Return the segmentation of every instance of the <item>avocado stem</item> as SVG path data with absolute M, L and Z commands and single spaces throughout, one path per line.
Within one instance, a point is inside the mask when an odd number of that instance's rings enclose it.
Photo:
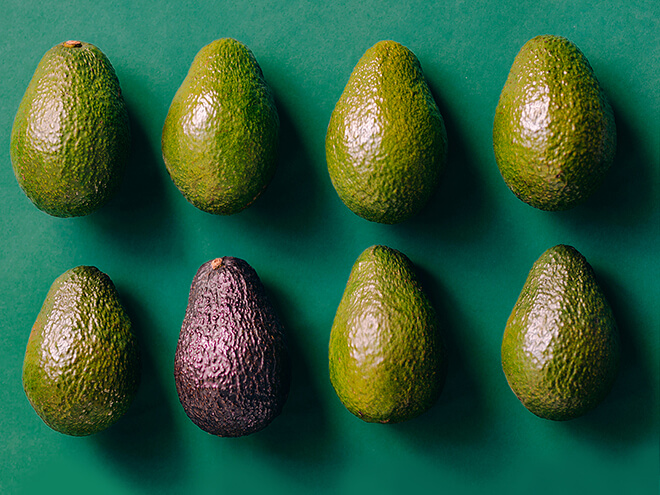
M 218 269 L 221 265 L 222 266 L 223 259 L 222 257 L 214 259 L 211 263 L 211 268 L 214 270 Z
M 82 42 L 75 40 L 70 40 L 65 42 L 62 44 L 66 47 L 80 47 L 82 46 Z

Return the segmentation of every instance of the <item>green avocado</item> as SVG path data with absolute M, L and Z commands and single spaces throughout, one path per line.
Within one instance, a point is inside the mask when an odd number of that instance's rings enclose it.
M 174 374 L 178 395 L 184 410 L 193 423 L 206 432 L 223 437 L 240 437 L 260 431 L 271 423 L 281 412 L 288 396 L 291 375 L 289 354 L 282 326 L 255 270 L 245 260 L 227 256 L 206 262 L 198 270 L 192 282 L 185 317 L 181 328 L 175 355 Z
M 419 61 L 409 49 L 394 41 L 381 41 L 369 49 L 357 63 L 339 100 L 332 113 L 326 136 L 326 157 L 330 178 L 341 200 L 356 214 L 370 221 L 388 224 L 399 223 L 416 214 L 425 205 L 436 188 L 446 160 L 447 140 L 444 122 L 423 75 Z
M 609 392 L 617 375 L 619 359 L 619 337 L 616 323 L 609 305 L 595 278 L 592 267 L 576 249 L 570 246 L 559 245 L 549 249 L 534 263 L 506 325 L 501 349 L 503 370 L 511 388 L 525 407 L 539 417 L 554 420 L 569 420 L 582 415 L 600 403 Z
M 501 94 L 494 118 L 493 138 L 495 158 L 505 182 L 518 198 L 536 208 L 548 211 L 567 210 L 585 200 L 598 188 L 614 159 L 616 144 L 616 131 L 613 113 L 606 97 L 587 59 L 575 44 L 562 37 L 547 35 L 536 37 L 527 42 L 516 56 Z
M 89 435 L 105 429 L 122 417 L 129 407 L 138 388 L 140 377 L 140 364 L 138 344 L 131 328 L 131 323 L 120 302 L 116 289 L 107 275 L 90 266 L 79 266 L 64 273 L 53 282 L 30 334 L 23 365 L 23 387 L 32 407 L 48 426 L 61 433 L 77 436 Z
M 10 151 L 14 172 L 20 186 L 31 201 L 40 209 L 54 216 L 62 217 L 83 216 L 97 210 L 111 198 L 119 187 L 129 152 L 130 138 L 128 115 L 115 71 L 105 55 L 94 45 L 78 41 L 67 41 L 52 48 L 41 59 L 23 97 L 16 114 L 11 135 Z
M 163 158 L 171 179 L 187 200 L 199 209 L 213 214 L 228 215 L 236 213 L 248 207 L 261 195 L 275 173 L 279 128 L 279 119 L 272 93 L 252 52 L 240 42 L 230 38 L 224 38 L 213 42 L 201 49 L 194 59 L 187 75 L 174 97 L 165 121 L 162 134 L 162 148 Z
M 437 400 L 443 388 L 446 374 L 446 352 L 434 309 L 422 289 L 409 259 L 399 251 L 383 246 L 371 246 L 359 256 L 353 267 L 332 326 L 329 345 L 329 363 L 330 379 L 340 400 L 349 411 L 366 422 L 393 423 L 409 420 L 428 410 Z

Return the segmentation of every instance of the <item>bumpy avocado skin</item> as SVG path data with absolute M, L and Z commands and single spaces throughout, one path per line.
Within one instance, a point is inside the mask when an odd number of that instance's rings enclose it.
M 341 96 L 332 113 L 326 136 L 326 157 L 330 178 L 341 200 L 356 214 L 370 221 L 388 224 L 399 223 L 416 214 L 425 205 L 436 188 L 446 160 L 447 140 L 444 122 L 423 75 L 419 61 L 409 49 L 394 41 L 381 41 L 369 49 L 357 63 Z
M 619 363 L 619 334 L 611 309 L 595 279 L 593 269 L 579 252 L 571 246 L 559 245 L 548 250 L 534 263 L 507 323 L 502 344 L 502 366 L 510 387 L 528 410 L 542 418 L 561 421 L 579 417 L 599 404 L 609 392 L 617 375 Z
M 588 198 L 600 185 L 614 158 L 616 146 L 616 129 L 612 109 L 587 59 L 575 44 L 562 37 L 546 35 L 533 38 L 523 46 L 514 61 L 497 105 L 494 122 L 493 137 L 495 157 L 502 176 L 510 189 L 524 202 L 541 210 L 554 211 L 570 209 Z
M 412 263 L 403 253 L 384 246 L 371 246 L 359 256 L 353 267 L 332 326 L 329 345 L 329 361 L 330 379 L 340 400 L 349 411 L 366 422 L 393 423 L 409 420 L 425 412 L 436 402 L 443 388 L 447 369 L 446 349 L 439 329 L 435 311 L 417 280 Z
M 62 217 L 83 216 L 97 210 L 114 195 L 120 184 L 130 148 L 130 136 L 128 115 L 116 74 L 108 59 L 96 46 L 83 42 L 66 42 L 57 45 L 48 51 L 39 63 L 17 111 L 11 135 L 10 152 L 15 175 L 20 186 L 31 201 L 40 209 L 54 216 Z
M 54 281 L 33 327 L 28 341 L 23 368 L 23 386 L 31 405 L 48 426 L 61 433 L 76 436 L 90 435 L 105 429 L 122 417 L 129 407 L 137 390 L 140 379 L 140 361 L 138 343 L 132 331 L 131 323 L 122 306 L 112 281 L 95 267 L 80 266 L 67 271 Z
M 281 412 L 288 395 L 290 384 L 290 361 L 283 330 L 258 275 L 248 263 L 239 258 L 225 257 L 207 262 L 200 267 L 192 282 L 188 304 L 175 355 L 174 377 L 180 401 L 187 415 L 201 429 L 211 434 L 226 437 L 245 436 L 261 430 L 271 423 Z
M 230 215 L 247 208 L 261 195 L 275 173 L 279 130 L 279 119 L 272 93 L 253 54 L 245 45 L 231 38 L 223 38 L 203 47 L 196 56 L 185 79 L 175 95 L 166 118 L 162 134 L 162 148 L 163 158 L 171 179 L 187 200 L 199 209 L 213 214 Z

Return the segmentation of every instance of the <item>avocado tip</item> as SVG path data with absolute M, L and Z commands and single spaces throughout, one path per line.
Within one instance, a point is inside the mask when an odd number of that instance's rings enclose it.
M 214 259 L 211 263 L 211 267 L 213 270 L 217 270 L 218 268 L 222 266 L 223 260 L 223 258 L 222 257 Z

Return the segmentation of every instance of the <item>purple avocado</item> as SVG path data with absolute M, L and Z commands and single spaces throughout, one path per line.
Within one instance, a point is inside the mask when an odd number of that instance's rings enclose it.
M 244 260 L 232 257 L 213 259 L 200 267 L 192 282 L 185 318 L 183 322 L 175 355 L 174 377 L 179 399 L 187 415 L 199 427 L 206 432 L 223 437 L 235 437 L 247 435 L 263 429 L 280 414 L 288 395 L 290 383 L 290 362 L 283 330 L 256 271 Z

